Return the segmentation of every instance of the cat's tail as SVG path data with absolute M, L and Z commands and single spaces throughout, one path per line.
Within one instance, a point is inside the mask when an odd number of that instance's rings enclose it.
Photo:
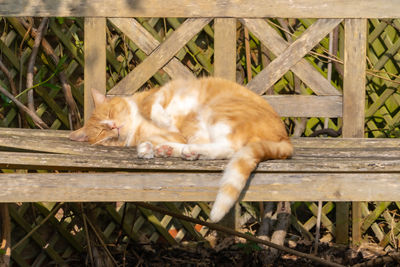
M 263 140 L 265 141 L 252 142 L 237 151 L 227 165 L 220 183 L 220 188 L 210 214 L 211 221 L 216 222 L 220 221 L 229 211 L 234 204 L 238 199 L 251 173 L 260 161 L 268 159 L 284 159 L 290 157 L 293 152 L 293 147 L 289 139 L 286 138 L 278 142 Z

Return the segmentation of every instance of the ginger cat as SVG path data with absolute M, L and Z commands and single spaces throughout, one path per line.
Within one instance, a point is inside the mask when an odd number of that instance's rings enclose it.
M 84 127 L 71 133 L 70 139 L 78 141 L 87 141 L 93 144 L 121 146 L 136 146 L 140 158 L 165 157 L 180 157 L 187 160 L 206 159 L 230 159 L 220 183 L 220 188 L 210 215 L 210 219 L 215 222 L 223 218 L 237 200 L 251 173 L 260 161 L 270 159 L 285 159 L 292 155 L 293 149 L 284 125 L 279 116 L 263 98 L 244 87 L 233 82 L 218 78 L 203 78 L 190 80 L 174 80 L 160 88 L 156 88 L 126 97 L 116 97 L 108 99 L 101 94 L 93 90 L 92 94 L 95 102 L 95 109 L 89 120 L 85 123 Z

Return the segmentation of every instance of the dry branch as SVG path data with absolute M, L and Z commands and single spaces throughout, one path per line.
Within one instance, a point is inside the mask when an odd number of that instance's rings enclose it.
M 28 64 L 27 70 L 26 87 L 27 88 L 32 88 L 33 86 L 34 68 L 36 60 L 43 34 L 45 27 L 47 24 L 48 18 L 43 18 L 37 30 L 32 28 L 36 33 L 34 44 L 32 48 L 32 50 Z M 28 96 L 28 108 L 33 112 L 35 111 L 34 102 L 33 90 L 29 90 L 27 94 Z
M 11 89 L 12 94 L 15 96 L 18 94 L 13 78 L 12 78 L 10 73 L 7 68 L 1 60 L 0 58 L 0 69 L 5 75 L 9 81 Z
M 14 102 L 17 106 L 17 107 L 21 109 L 29 115 L 32 119 L 36 126 L 37 126 L 42 129 L 47 129 L 49 128 L 46 123 L 42 121 L 42 119 L 33 111 L 32 111 L 24 105 L 18 100 L 9 92 L 4 88 L 1 85 L 0 88 L 0 93 L 4 94 L 7 97 Z

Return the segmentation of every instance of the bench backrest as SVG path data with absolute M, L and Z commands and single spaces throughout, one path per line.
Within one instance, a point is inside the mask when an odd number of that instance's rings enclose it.
M 322 4 L 317 0 L 291 0 L 227 1 L 223 0 L 209 1 L 205 0 L 187 1 L 148 0 L 144 1 L 109 0 L 77 1 L 73 0 L 35 1 L 26 1 L 5 0 L 0 7 L 0 15 L 9 16 L 85 16 L 85 118 L 89 115 L 93 106 L 89 91 L 92 87 L 106 93 L 106 17 L 149 56 L 112 89 L 108 91 L 108 95 L 120 95 L 133 93 L 161 68 L 173 78 L 194 75 L 173 56 L 214 18 L 214 75 L 235 80 L 236 54 L 236 28 L 237 18 L 277 57 L 247 85 L 252 90 L 261 94 L 271 86 L 285 73 L 290 70 L 314 91 L 315 95 L 265 96 L 281 116 L 300 117 L 343 117 L 343 137 L 363 137 L 364 129 L 365 85 L 365 65 L 367 38 L 367 18 L 399 17 L 400 3 L 395 0 L 386 0 L 384 6 L 380 0 L 370 0 L 326 1 Z M 345 29 L 344 62 L 344 76 L 343 95 L 331 83 L 310 65 L 303 57 L 343 20 Z M 274 29 L 263 19 L 267 17 L 300 18 L 304 17 L 323 18 L 318 20 L 311 26 L 293 43 L 288 43 L 278 35 Z M 129 17 L 185 17 L 189 18 L 161 44 L 156 40 L 135 20 Z

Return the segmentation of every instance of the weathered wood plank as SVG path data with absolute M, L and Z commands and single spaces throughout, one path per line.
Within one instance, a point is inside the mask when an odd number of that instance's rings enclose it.
M 367 21 L 364 19 L 345 19 L 345 50 L 344 55 L 343 108 L 343 137 L 364 137 L 365 104 L 366 64 L 367 32 Z
M 64 130 L 56 130 L 48 129 L 44 130 L 34 129 L 14 128 L 8 128 L 0 127 L 0 134 L 5 135 L 27 136 L 46 137 L 68 137 L 70 131 Z
M 400 147 L 400 139 L 392 138 L 318 138 L 291 138 L 292 142 L 296 147 L 309 148 L 360 148 L 360 149 L 377 147 L 384 148 L 396 148 Z M 128 148 L 109 147 L 95 146 L 91 146 L 85 143 L 73 142 L 68 139 L 70 131 L 58 130 L 23 129 L 19 128 L 0 128 L 0 139 L 13 137 L 17 138 L 25 138 L 26 143 L 34 138 L 39 138 L 43 144 L 50 140 L 57 140 L 60 142 L 64 142 L 69 143 L 70 146 L 83 147 L 82 150 L 87 150 L 85 144 L 89 147 L 114 150 L 123 149 L 130 149 Z M 14 147 L 19 141 L 19 140 L 11 144 L 6 141 L 1 141 L 0 147 Z M 36 144 L 30 146 L 35 148 Z
M 91 114 L 94 107 L 94 105 L 91 93 L 91 89 L 95 89 L 100 92 L 105 94 L 106 90 L 106 18 L 85 18 L 84 35 L 85 44 L 84 51 L 85 49 L 84 58 L 85 62 L 84 71 L 84 120 L 87 121 Z
M 236 82 L 236 19 L 226 18 L 216 18 L 214 21 L 214 76 L 224 78 Z
M 320 19 L 314 23 L 294 42 L 289 47 L 267 66 L 252 80 L 247 85 L 247 87 L 259 94 L 263 93 L 277 81 L 293 66 L 299 61 L 324 37 L 336 27 L 342 20 L 340 19 Z
M 161 0 L 139 0 L 135 1 L 117 0 L 95 0 L 87 1 L 65 0 L 54 0 L 50 1 L 40 0 L 3 0 L 0 5 L 0 16 L 61 16 L 66 17 L 70 16 L 89 17 L 259 17 L 308 18 L 400 18 L 400 4 L 398 0 L 386 0 L 383 4 L 382 0 L 326 0 L 322 2 L 318 0 L 249 0 L 245 1 L 223 0 L 210 1 L 206 0 L 191 1 L 171 0 L 167 1 Z
M 214 21 L 214 76 L 224 78 L 236 82 L 236 19 L 232 18 L 215 18 Z M 221 222 L 221 224 L 229 228 L 233 229 L 237 229 L 240 227 L 239 222 L 240 215 L 239 208 L 239 204 L 235 204 L 234 208 L 230 210 Z
M 367 33 L 367 20 L 363 19 L 345 19 L 345 38 L 344 43 L 345 47 L 344 56 L 343 107 L 343 137 L 355 137 L 362 138 L 364 134 L 365 104 L 366 65 Z M 354 245 L 360 242 L 362 237 L 361 224 L 361 208 L 360 203 L 353 203 L 352 206 L 352 241 Z
M 276 55 L 279 55 L 284 52 L 285 49 L 289 47 L 289 43 L 284 40 L 265 20 L 261 19 L 240 19 L 244 26 L 248 28 L 264 45 Z M 318 95 L 341 95 L 341 93 L 326 79 L 308 62 L 303 58 L 294 65 L 290 69 L 304 82 Z
M 0 182 L 4 188 L 0 192 L 0 202 L 74 201 L 82 201 L 214 201 L 218 188 L 221 173 L 165 173 L 161 175 L 157 173 L 83 173 L 78 175 L 74 173 L 50 173 L 44 174 L 31 173 L 27 174 L 0 174 Z M 400 194 L 400 173 L 384 174 L 358 174 L 351 173 L 329 174 L 324 175 L 312 173 L 290 174 L 256 173 L 246 189 L 242 200 L 249 201 L 316 201 L 320 200 L 327 201 L 398 201 Z
M 263 96 L 277 112 L 280 116 L 285 117 L 330 117 L 328 118 L 342 117 L 342 96 L 329 96 L 285 95 L 266 95 L 268 96 Z
M 136 153 L 134 148 L 114 147 L 98 146 L 94 146 L 87 143 L 83 143 L 70 141 L 67 137 L 41 137 L 14 135 L 0 135 L 0 150 L 22 150 L 52 153 L 62 154 L 81 155 L 88 155 L 96 153 L 104 154 L 102 153 L 118 156 L 119 153 L 122 156 L 128 156 L 133 153 Z
M 84 155 L 53 154 L 43 153 L 15 152 L 4 152 L 0 151 L 0 168 L 7 169 L 27 169 L 66 170 L 97 171 L 142 171 L 146 170 L 159 171 L 185 171 L 189 172 L 206 171 L 223 171 L 227 164 L 227 160 L 199 161 L 193 161 L 189 162 L 184 160 L 171 158 L 167 159 L 162 159 L 158 158 L 149 160 L 139 159 L 133 154 L 127 157 L 109 156 L 108 154 Z M 325 173 L 355 172 L 360 173 L 369 173 L 400 172 L 400 153 L 395 157 L 389 157 L 390 152 L 384 157 L 373 157 L 373 151 L 370 151 L 370 156 L 355 158 L 357 151 L 349 151 L 347 155 L 338 155 L 336 158 L 335 151 L 331 151 L 328 155 L 321 153 L 316 149 L 303 152 L 300 148 L 292 159 L 284 160 L 275 160 L 265 161 L 259 164 L 255 172 L 261 172 L 280 173 L 285 172 L 290 173 L 303 172 L 316 173 L 320 172 Z
M 208 18 L 201 18 L 199 19 L 188 19 L 175 31 L 156 49 L 152 53 L 149 57 L 148 57 L 112 89 L 107 93 L 110 95 L 130 95 L 140 88 L 150 77 L 172 59 L 171 58 L 192 38 L 207 24 L 212 20 Z
M 146 55 L 150 55 L 161 43 L 153 37 L 136 19 L 128 18 L 110 18 L 109 20 L 118 28 L 140 48 Z M 174 79 L 179 78 L 192 78 L 194 77 L 193 73 L 176 58 L 174 57 L 162 68 L 170 77 Z

